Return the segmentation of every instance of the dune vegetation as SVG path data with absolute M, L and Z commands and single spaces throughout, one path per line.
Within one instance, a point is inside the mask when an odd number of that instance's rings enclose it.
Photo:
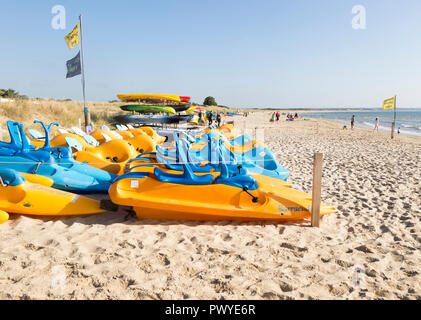
M 46 123 L 57 122 L 61 127 L 68 128 L 75 126 L 79 126 L 79 121 L 83 126 L 84 122 L 83 104 L 81 101 L 44 99 L 20 99 L 18 98 L 0 103 L 0 138 L 7 141 L 8 137 L 6 124 L 7 120 L 12 120 L 24 124 L 26 130 L 32 128 L 40 129 L 40 125 L 32 123 L 35 120 L 40 120 Z M 88 102 L 87 106 L 90 112 L 91 120 L 96 128 L 100 127 L 104 124 L 110 126 L 114 126 L 113 117 L 120 114 L 128 114 L 119 108 L 125 102 L 112 101 L 114 102 Z M 202 106 L 206 111 L 223 112 L 229 112 L 234 110 L 221 106 Z
M 39 124 L 34 124 L 33 120 L 41 120 L 47 123 L 56 122 L 61 126 L 67 128 L 79 125 L 79 120 L 84 123 L 83 103 L 79 101 L 63 101 L 35 99 L 18 99 L 0 103 L 0 118 L 2 137 L 6 139 L 7 133 L 6 124 L 7 120 L 13 120 L 24 124 L 25 129 L 34 128 L 40 129 Z M 111 125 L 109 121 L 115 114 L 122 113 L 119 107 L 122 103 L 94 102 L 88 102 L 87 105 L 91 115 L 91 120 L 96 126 L 100 126 L 104 124 Z

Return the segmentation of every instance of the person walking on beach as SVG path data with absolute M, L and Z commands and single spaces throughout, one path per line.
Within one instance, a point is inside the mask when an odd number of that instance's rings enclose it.
M 198 116 L 199 118 L 198 123 L 200 124 L 204 124 L 203 112 L 200 110 Z
M 280 115 L 279 111 L 277 112 L 276 113 L 276 121 L 279 121 L 280 117 Z
M 209 111 L 207 114 L 208 122 L 210 127 L 212 125 L 213 119 L 212 120 L 213 116 L 212 113 Z
M 377 130 L 378 132 L 379 128 L 379 118 L 376 117 L 375 121 L 375 125 L 374 130 Z
M 222 126 L 221 125 L 222 118 L 220 113 L 217 113 L 216 119 L 218 127 Z
M 355 129 L 354 128 L 355 119 L 355 115 L 352 115 L 351 122 L 351 130 Z

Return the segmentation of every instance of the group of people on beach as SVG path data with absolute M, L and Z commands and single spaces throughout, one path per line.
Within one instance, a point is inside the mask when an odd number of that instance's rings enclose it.
M 276 121 L 278 121 L 280 120 L 281 114 L 279 111 L 275 112 L 274 112 L 271 117 L 270 122 L 274 122 L 276 118 Z M 293 113 L 288 113 L 287 116 L 286 120 L 288 121 L 292 121 L 299 118 L 298 113 L 295 113 L 295 115 L 291 114 Z
M 216 115 L 215 120 L 218 127 L 220 127 L 222 123 L 222 113 L 220 112 L 219 111 Z M 213 123 L 213 114 L 211 111 L 207 111 L 206 114 L 208 122 L 208 124 L 210 127 Z M 204 123 L 204 115 L 202 111 L 200 111 L 198 115 L 199 117 L 199 123 Z
M 373 131 L 379 131 L 379 119 L 377 116 L 375 119 L 375 123 Z M 353 130 L 355 125 L 355 115 L 352 115 L 351 120 L 351 130 Z M 397 133 L 400 134 L 400 126 L 397 130 Z M 347 126 L 343 127 L 346 128 L 346 127 Z

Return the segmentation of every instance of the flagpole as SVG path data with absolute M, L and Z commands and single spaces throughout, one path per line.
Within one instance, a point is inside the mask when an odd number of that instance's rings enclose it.
M 83 41 L 82 22 L 82 16 L 80 13 L 79 18 L 80 38 L 81 58 L 82 83 L 83 99 L 84 106 L 85 126 L 85 130 L 86 132 L 86 127 L 90 125 L 90 115 L 86 105 L 86 95 L 85 82 L 84 61 Z
M 397 99 L 397 95 L 395 95 L 394 110 L 394 119 L 392 125 L 391 139 L 394 139 L 395 126 L 396 120 L 396 112 L 397 102 L 396 104 Z

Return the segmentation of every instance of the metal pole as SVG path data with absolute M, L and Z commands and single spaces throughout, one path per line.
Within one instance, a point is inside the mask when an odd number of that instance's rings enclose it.
M 81 60 L 82 78 L 82 82 L 83 100 L 84 106 L 85 126 L 85 130 L 86 132 L 86 127 L 90 125 L 91 122 L 90 117 L 89 110 L 87 109 L 86 102 L 86 96 L 85 81 L 84 60 L 83 42 L 82 21 L 82 15 L 80 15 L 79 18 L 80 39 L 81 55 Z

